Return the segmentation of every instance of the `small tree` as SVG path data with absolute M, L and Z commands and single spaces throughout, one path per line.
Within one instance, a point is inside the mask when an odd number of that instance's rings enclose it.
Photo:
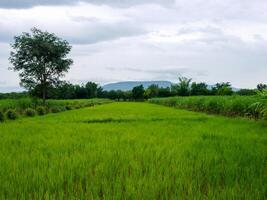
M 9 60 L 13 65 L 12 70 L 21 72 L 19 74 L 21 80 L 20 84 L 27 89 L 31 90 L 39 85 L 41 87 L 43 102 L 45 104 L 47 88 L 52 85 L 56 84 L 59 80 L 68 70 L 70 66 L 73 62 L 71 59 L 66 58 L 71 49 L 71 47 L 67 41 L 59 38 L 54 34 L 42 31 L 36 28 L 31 29 L 31 33 L 23 33 L 22 35 L 14 37 L 15 41 L 11 46 L 15 50 L 11 52 Z
M 141 85 L 134 87 L 132 90 L 132 96 L 134 100 L 143 100 L 144 98 L 144 93 L 145 91 L 143 85 Z

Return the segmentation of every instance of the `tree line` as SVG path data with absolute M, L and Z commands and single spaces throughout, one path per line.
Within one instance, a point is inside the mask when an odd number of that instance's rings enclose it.
M 56 85 L 51 85 L 47 87 L 46 94 L 46 99 L 79 99 L 102 98 L 106 98 L 114 100 L 122 101 L 135 100 L 143 100 L 151 98 L 161 97 L 184 96 L 214 96 L 241 95 L 256 95 L 258 91 L 267 90 L 267 84 L 258 84 L 257 89 L 242 89 L 234 92 L 229 82 L 218 83 L 211 87 L 203 82 L 198 83 L 191 81 L 193 80 L 185 77 L 179 77 L 179 82 L 176 84 L 172 84 L 171 87 L 166 87 L 164 88 L 154 84 L 150 85 L 148 88 L 144 88 L 143 85 L 136 86 L 131 90 L 127 91 L 117 90 L 106 91 L 98 84 L 94 82 L 88 82 L 85 84 L 74 84 L 64 81 L 63 81 Z M 41 86 L 37 85 L 36 87 L 28 92 L 3 94 L 0 94 L 0 98 L 19 98 L 29 96 L 40 98 L 44 97 L 43 96 L 42 90 Z

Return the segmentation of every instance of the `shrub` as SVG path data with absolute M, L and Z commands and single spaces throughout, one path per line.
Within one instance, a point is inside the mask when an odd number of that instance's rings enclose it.
M 6 117 L 11 120 L 15 120 L 18 116 L 15 110 L 14 109 L 10 109 L 6 111 Z
M 25 115 L 30 117 L 34 117 L 36 113 L 36 111 L 35 110 L 31 108 L 27 108 L 25 111 Z
M 77 103 L 78 104 L 75 104 L 74 108 L 77 109 L 81 108 L 82 107 L 81 104 Z
M 36 109 L 36 110 L 39 116 L 40 115 L 45 115 L 46 114 L 46 110 L 45 107 L 41 106 L 38 106 Z
M 50 113 L 55 113 L 62 112 L 66 110 L 65 106 L 53 106 L 54 107 L 51 107 L 50 111 L 52 112 Z
M 65 108 L 67 110 L 72 110 L 72 106 L 70 105 L 66 105 Z
M 267 108 L 266 108 L 262 111 L 263 119 L 266 120 L 267 120 Z
M 261 102 L 257 102 L 252 104 L 248 107 L 247 112 L 246 114 L 248 114 L 246 115 L 252 118 L 258 119 L 262 117 L 263 115 L 264 106 Z
M 4 112 L 0 111 L 0 122 L 3 122 L 5 118 L 3 113 Z

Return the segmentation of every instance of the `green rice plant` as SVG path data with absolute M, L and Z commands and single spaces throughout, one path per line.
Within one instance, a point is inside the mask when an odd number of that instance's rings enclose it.
M 35 110 L 31 108 L 27 108 L 27 110 L 26 108 L 24 112 L 26 116 L 33 117 L 36 115 L 36 111 Z
M 12 109 L 8 109 L 5 114 L 7 119 L 14 120 L 18 118 L 18 114 L 17 114 L 16 110 Z
M 31 118 L 23 118 L 12 122 L 8 120 L 0 125 L 0 199 L 145 199 L 214 199 L 218 200 L 231 199 L 266 199 L 266 154 L 267 129 L 266 122 L 235 118 L 221 117 L 164 106 L 145 103 L 121 102 L 116 102 L 110 104 L 37 117 Z M 206 97 L 199 97 L 204 99 L 203 103 L 194 104 L 194 98 L 178 100 L 195 108 L 196 105 L 206 106 Z M 223 98 L 224 105 L 231 104 L 236 98 Z

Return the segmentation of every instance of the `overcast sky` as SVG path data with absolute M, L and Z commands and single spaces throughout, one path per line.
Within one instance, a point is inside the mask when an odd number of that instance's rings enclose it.
M 218 82 L 229 81 L 236 87 L 244 87 L 255 88 L 257 83 L 267 82 L 267 0 L 261 0 L 80 0 L 0 0 L 0 92 L 17 90 L 19 86 L 19 79 L 17 73 L 8 70 L 9 64 L 10 45 L 13 41 L 13 36 L 29 31 L 33 26 L 54 33 L 70 42 L 73 47 L 70 57 L 74 60 L 74 64 L 65 78 L 73 83 L 80 83 L 88 81 L 95 81 L 101 84 L 112 82 L 130 80 L 165 80 L 176 81 L 178 76 L 192 77 L 196 81 L 204 81 L 210 84 Z

